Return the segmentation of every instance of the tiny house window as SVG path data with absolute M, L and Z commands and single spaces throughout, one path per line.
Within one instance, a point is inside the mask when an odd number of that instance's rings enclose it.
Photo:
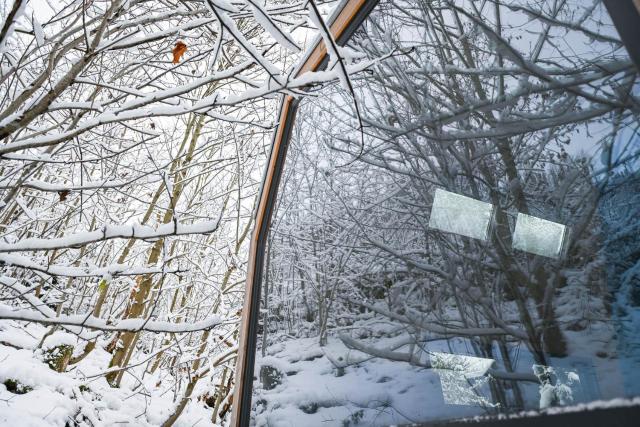
M 472 417 L 492 419 L 529 412 L 547 413 L 582 404 L 609 406 L 611 400 L 640 397 L 640 135 L 638 70 L 630 58 L 603 4 L 598 1 L 382 1 L 341 51 L 343 59 L 354 66 L 370 61 L 368 69 L 351 77 L 352 90 L 340 82 L 312 90 L 299 105 L 263 254 L 249 423 L 258 426 L 379 426 L 446 421 Z

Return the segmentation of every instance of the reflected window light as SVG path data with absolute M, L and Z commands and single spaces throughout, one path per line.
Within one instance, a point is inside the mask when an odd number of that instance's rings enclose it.
M 432 208 L 429 221 L 429 227 L 443 231 L 457 234 L 485 241 L 488 237 L 491 223 L 493 218 L 494 208 L 492 204 L 479 201 L 478 200 L 440 189 L 436 189 Z
M 433 371 L 440 377 L 442 393 L 445 404 L 489 407 L 496 406 L 490 399 L 488 389 L 488 382 L 492 377 L 485 375 L 495 361 L 491 359 L 445 353 L 431 352 L 430 358 Z
M 567 229 L 565 225 L 524 214 L 518 212 L 513 238 L 513 247 L 516 249 L 551 258 L 557 258 L 561 256 L 567 232 Z

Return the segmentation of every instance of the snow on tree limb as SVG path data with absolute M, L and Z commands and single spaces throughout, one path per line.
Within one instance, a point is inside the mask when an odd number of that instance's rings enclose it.
M 294 52 L 300 52 L 300 48 L 291 37 L 291 35 L 280 29 L 273 21 L 264 7 L 254 0 L 245 0 L 249 5 L 255 19 L 261 26 L 267 30 L 274 39 L 281 45 Z
M 124 239 L 128 238 L 148 240 L 155 240 L 163 237 L 193 234 L 206 234 L 214 232 L 219 227 L 220 219 L 209 221 L 203 221 L 193 224 L 180 224 L 173 222 L 162 224 L 155 228 L 135 223 L 126 225 L 105 225 L 94 231 L 78 233 L 59 238 L 48 239 L 28 238 L 12 244 L 8 243 L 0 243 L 0 252 L 40 251 L 76 247 L 102 241 L 119 238 Z
M 14 254 L 0 253 L 0 263 L 5 267 L 18 267 L 42 273 L 53 276 L 70 277 L 106 277 L 129 276 L 134 276 L 146 274 L 171 274 L 183 271 L 179 269 L 173 268 L 146 267 L 118 264 L 109 265 L 104 267 L 81 267 L 57 265 L 44 265 L 36 262 L 27 257 Z
M 153 117 L 165 117 L 181 115 L 191 112 L 205 112 L 217 106 L 232 106 L 278 93 L 289 89 L 302 88 L 315 84 L 326 83 L 339 78 L 344 73 L 340 69 L 335 70 L 316 72 L 307 72 L 283 85 L 275 84 L 270 80 L 265 84 L 257 88 L 249 89 L 241 94 L 221 97 L 216 93 L 200 100 L 189 106 L 185 105 L 171 106 L 152 106 L 144 108 L 137 108 L 115 112 L 103 112 L 96 117 L 80 124 L 77 128 L 56 134 L 23 138 L 14 142 L 0 146 L 0 156 L 23 150 L 54 145 L 67 141 L 97 127 L 112 123 L 119 123 Z M 351 74 L 359 73 L 368 68 L 373 64 L 385 58 L 361 62 L 347 67 L 347 71 Z M 144 103 L 152 102 L 152 98 L 148 98 Z M 246 63 L 242 67 L 249 67 L 251 63 Z
M 224 322 L 219 316 L 212 316 L 205 320 L 189 323 L 182 323 L 180 324 L 171 322 L 151 320 L 147 318 L 140 318 L 120 320 L 112 323 L 106 320 L 94 317 L 89 312 L 85 315 L 66 315 L 62 314 L 54 317 L 48 317 L 39 312 L 32 310 L 18 309 L 0 303 L 0 319 L 6 319 L 33 322 L 49 325 L 56 325 L 104 331 L 135 332 L 143 331 L 157 333 L 183 333 L 207 330 L 214 328 Z

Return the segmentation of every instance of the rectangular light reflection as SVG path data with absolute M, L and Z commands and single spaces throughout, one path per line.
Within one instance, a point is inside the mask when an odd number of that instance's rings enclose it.
M 457 234 L 485 241 L 488 237 L 491 223 L 493 216 L 494 208 L 492 204 L 479 201 L 465 196 L 439 189 L 436 189 L 432 208 L 429 221 L 429 227 L 443 231 Z
M 518 212 L 513 239 L 513 247 L 516 249 L 551 258 L 558 258 L 562 253 L 564 243 L 567 232 L 565 225 L 524 214 Z

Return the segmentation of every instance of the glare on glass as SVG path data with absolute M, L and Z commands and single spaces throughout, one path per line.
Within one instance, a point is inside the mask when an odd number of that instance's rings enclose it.
M 492 220 L 494 209 L 492 204 L 479 201 L 475 199 L 440 189 L 436 189 L 428 227 L 481 240 L 486 240 L 489 234 L 490 225 Z
M 536 217 L 520 213 L 518 213 L 513 238 L 513 248 L 520 250 L 547 257 L 557 258 L 561 255 L 566 234 L 566 226 L 562 224 L 546 220 Z
M 446 353 L 432 352 L 430 356 L 432 369 L 440 378 L 442 393 L 445 405 L 454 405 L 481 406 L 483 407 L 494 406 L 486 392 L 486 385 L 491 378 L 485 374 L 491 368 L 495 361 L 492 359 Z
M 430 352 L 430 360 L 432 368 L 438 370 L 447 370 L 457 372 L 465 378 L 473 378 L 485 375 L 495 362 L 494 359 L 476 357 L 458 354 L 435 352 Z

